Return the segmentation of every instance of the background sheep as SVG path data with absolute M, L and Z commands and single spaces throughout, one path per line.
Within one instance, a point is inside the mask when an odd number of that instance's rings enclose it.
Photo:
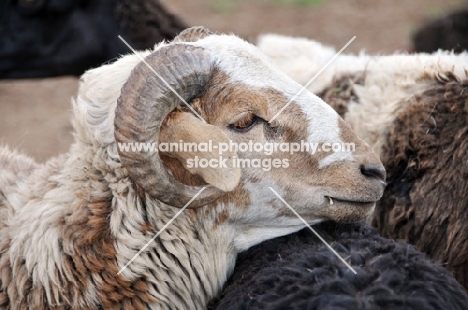
M 356 271 L 356 276 L 340 262 L 332 252 L 307 229 L 293 234 L 264 242 L 239 255 L 234 273 L 225 286 L 221 295 L 210 303 L 209 309 L 249 309 L 253 310 L 292 309 L 425 309 L 465 309 L 468 302 L 468 296 L 462 287 L 447 270 L 433 263 L 423 254 L 404 242 L 396 242 L 381 238 L 375 230 L 362 223 L 352 224 L 339 224 L 328 222 L 315 226 L 318 233 L 331 243 L 332 247 L 344 257 Z
M 81 75 L 87 70 L 128 52 L 127 47 L 118 39 L 118 35 L 122 36 L 136 49 L 152 48 L 158 41 L 173 39 L 175 35 L 187 27 L 181 19 L 171 13 L 157 0 L 103 0 L 99 1 L 81 0 L 48 0 L 20 1 L 0 1 L 0 32 L 4 34 L 0 39 L 0 79 L 47 77 L 61 75 Z
M 278 70 L 252 45 L 234 36 L 212 34 L 204 28 L 197 27 L 184 31 L 171 44 L 162 43 L 153 50 L 125 56 L 114 63 L 89 71 L 82 76 L 79 92 L 73 106 L 75 141 L 68 153 L 39 166 L 2 148 L 0 152 L 0 263 L 0 307 L 14 309 L 84 308 L 93 309 L 203 309 L 218 292 L 233 269 L 237 253 L 265 240 L 297 231 L 304 224 L 272 194 L 269 187 L 273 188 L 311 224 L 330 219 L 341 222 L 362 220 L 370 214 L 383 192 L 385 173 L 379 160 L 370 147 L 357 137 L 333 109 L 309 92 L 303 92 L 273 121 L 272 117 L 302 88 Z M 218 154 L 199 150 L 184 152 L 169 151 L 137 152 L 120 146 L 124 143 L 201 142 L 290 142 L 303 139 L 312 142 L 346 142 L 355 144 L 355 153 L 273 153 L 273 157 L 290 160 L 288 169 L 266 170 L 254 167 L 235 166 L 227 162 L 226 169 L 189 167 L 186 163 L 187 155 L 210 159 Z M 254 159 L 261 155 L 230 150 L 224 155 L 228 158 Z M 174 88 L 207 123 L 196 117 L 169 88 Z M 143 57 L 166 82 L 161 81 L 139 56 Z M 156 235 L 175 215 L 179 215 L 160 235 Z M 189 210 L 182 210 L 190 200 Z
M 378 152 L 388 172 L 386 193 L 377 205 L 372 222 L 384 237 L 399 239 L 405 239 L 437 261 L 451 269 L 460 283 L 468 289 L 468 227 L 465 223 L 468 213 L 468 143 L 466 139 L 468 132 L 468 53 L 457 55 L 448 52 L 440 52 L 430 55 L 422 54 L 410 55 L 375 56 L 363 55 L 358 56 L 344 55 L 339 57 L 308 87 L 337 110 L 358 134 Z M 282 70 L 301 83 L 312 77 L 319 68 L 335 55 L 328 47 L 322 48 L 320 44 L 302 39 L 270 36 L 260 41 L 260 49 L 272 57 Z M 298 66 L 297 53 L 289 57 L 280 51 L 285 50 L 296 50 L 305 69 L 301 71 Z
M 426 23 L 412 36 L 412 42 L 414 50 L 418 52 L 432 53 L 440 49 L 452 51 L 459 53 L 468 49 L 468 9 L 465 8 L 464 10 L 458 11 Z

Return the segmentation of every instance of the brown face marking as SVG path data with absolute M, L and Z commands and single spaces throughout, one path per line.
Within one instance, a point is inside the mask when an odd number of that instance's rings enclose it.
M 297 104 L 291 103 L 271 125 L 267 123 L 289 100 L 283 93 L 274 89 L 256 89 L 252 87 L 240 84 L 226 84 L 229 77 L 221 72 L 217 72 L 210 87 L 210 93 L 203 96 L 196 102 L 195 109 L 199 109 L 200 113 L 208 122 L 227 127 L 236 116 L 244 111 L 252 112 L 265 120 L 246 133 L 240 133 L 230 132 L 231 139 L 237 143 L 246 142 L 250 140 L 262 143 L 270 142 L 281 143 L 297 142 L 302 140 L 306 141 L 308 137 L 308 121 L 301 108 Z M 240 159 L 252 159 L 257 158 L 261 160 L 275 158 L 289 161 L 289 169 L 273 169 L 267 172 L 252 168 L 243 169 L 243 180 L 250 183 L 256 183 L 268 174 L 268 179 L 273 180 L 280 184 L 289 179 L 293 183 L 298 180 L 307 180 L 315 171 L 319 160 L 327 154 L 318 154 L 313 157 L 308 153 L 304 152 L 296 153 L 292 155 L 287 152 L 276 152 L 269 156 L 262 153 L 238 153 Z M 290 186 L 291 192 L 295 186 Z M 290 179 L 293 174 L 295 180 Z M 218 201 L 223 202 L 223 197 Z M 291 196 L 298 194 L 294 192 Z
M 238 143 L 251 141 L 263 143 L 269 142 L 278 143 L 307 142 L 310 134 L 309 119 L 299 104 L 292 102 L 270 125 L 268 121 L 289 101 L 285 94 L 272 88 L 258 88 L 240 83 L 232 83 L 228 76 L 219 70 L 215 70 L 204 91 L 196 98 L 192 100 L 191 105 L 208 123 L 216 126 L 224 131 L 232 141 Z M 278 151 L 269 156 L 261 152 L 239 152 L 237 158 L 251 160 L 279 159 L 281 163 L 286 160 L 289 166 L 285 168 L 273 168 L 269 171 L 265 171 L 260 168 L 242 168 L 242 179 L 239 188 L 246 184 L 255 184 L 264 179 L 279 185 L 285 189 L 283 198 L 297 206 L 299 210 L 313 218 L 327 216 L 327 212 L 331 212 L 330 216 L 335 219 L 354 219 L 353 207 L 343 208 L 341 215 L 338 207 L 335 211 L 327 206 L 319 205 L 323 199 L 310 191 L 315 190 L 319 192 L 334 190 L 339 193 L 340 198 L 376 200 L 382 191 L 381 183 L 377 184 L 364 178 L 360 170 L 360 162 L 342 161 L 318 170 L 318 162 L 331 154 L 326 152 L 318 152 L 314 154 L 307 152 L 297 152 L 293 154 L 286 152 Z M 349 126 L 341 119 L 334 116 L 329 119 L 337 120 L 341 130 L 341 139 L 345 142 L 354 142 L 362 160 L 380 162 L 371 150 L 354 134 Z M 250 113 L 255 114 L 259 119 L 256 125 L 246 132 L 238 132 L 229 126 Z M 232 203 L 247 206 L 252 203 L 250 197 L 246 199 L 227 194 L 218 198 L 217 203 Z M 305 201 L 314 201 L 314 210 L 306 205 Z M 363 218 L 362 211 L 355 208 L 358 218 Z M 327 109 L 319 108 L 326 113 L 333 113 Z M 368 213 L 371 208 L 367 208 L 364 213 Z M 361 192 L 368 193 L 365 197 Z M 246 202 L 245 204 L 240 204 L 239 201 Z M 185 175 L 186 180 L 190 179 Z
M 268 109 L 271 108 L 267 103 L 267 98 L 258 95 L 263 92 L 264 94 L 265 90 L 253 89 L 245 84 L 229 82 L 230 78 L 225 72 L 214 69 L 210 82 L 205 86 L 205 90 L 209 90 L 201 94 L 197 99 L 193 100 L 191 104 L 194 109 L 203 116 L 206 121 L 211 124 L 224 127 L 230 124 L 236 116 L 242 113 L 251 112 L 265 119 L 269 119 L 268 114 Z

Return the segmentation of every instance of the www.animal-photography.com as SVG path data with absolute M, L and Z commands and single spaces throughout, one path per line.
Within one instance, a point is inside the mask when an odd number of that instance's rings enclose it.
M 176 309 L 180 310 L 385 309 L 468 309 L 468 51 L 468 3 L 464 0 L 252 0 L 7 0 L 0 3 L 0 237 L 0 309 Z

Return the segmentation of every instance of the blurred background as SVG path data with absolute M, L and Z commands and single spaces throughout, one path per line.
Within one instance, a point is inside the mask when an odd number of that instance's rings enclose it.
M 468 4 L 466 0 L 306 0 L 167 0 L 162 2 L 173 12 L 177 12 L 189 25 L 202 25 L 221 32 L 232 32 L 251 41 L 255 41 L 258 35 L 265 33 L 276 33 L 293 36 L 307 37 L 340 48 L 346 44 L 353 36 L 357 36 L 356 40 L 349 46 L 348 52 L 358 52 L 363 49 L 370 53 L 390 53 L 398 49 L 411 48 L 410 36 L 426 21 L 443 16 Z
M 416 48 L 412 41 L 414 34 L 424 25 L 430 25 L 426 33 L 432 38 L 426 39 L 419 49 L 431 48 L 447 38 L 452 38 L 441 32 L 441 27 L 453 28 L 454 22 L 443 19 L 447 14 L 468 8 L 466 0 L 283 0 L 102 0 L 95 2 L 83 0 L 6 0 L 0 9 L 0 32 L 6 34 L 6 39 L 0 40 L 0 143 L 19 149 L 41 162 L 52 156 L 67 151 L 72 141 L 70 118 L 71 98 L 76 94 L 79 74 L 83 71 L 115 58 L 120 54 L 130 52 L 116 39 L 119 33 L 137 48 L 149 47 L 164 38 L 169 39 L 187 26 L 203 25 L 216 32 L 233 33 L 254 43 L 260 34 L 273 33 L 310 38 L 332 46 L 338 50 L 353 37 L 357 37 L 345 52 L 359 52 L 363 50 L 372 54 L 386 54 L 398 51 L 412 51 Z M 457 22 L 464 30 L 468 29 L 466 17 Z M 443 18 L 437 24 L 431 21 Z

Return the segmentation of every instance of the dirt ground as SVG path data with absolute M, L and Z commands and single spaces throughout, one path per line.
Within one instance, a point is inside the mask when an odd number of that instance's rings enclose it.
M 217 32 L 231 32 L 254 42 L 258 35 L 264 33 L 277 33 L 311 38 L 333 46 L 339 49 L 355 35 L 357 39 L 348 47 L 347 52 L 357 52 L 364 50 L 369 53 L 389 53 L 410 47 L 410 34 L 425 20 L 442 15 L 467 4 L 465 0 L 394 0 L 323 0 L 314 5 L 286 4 L 286 0 L 280 1 L 256 0 L 252 1 L 242 0 L 165 0 L 164 3 L 174 12 L 178 14 L 190 25 L 203 25 Z M 23 151 L 40 161 L 66 151 L 72 141 L 70 119 L 71 99 L 76 93 L 78 85 L 78 78 L 70 77 L 34 80 L 0 81 L 0 142 Z

